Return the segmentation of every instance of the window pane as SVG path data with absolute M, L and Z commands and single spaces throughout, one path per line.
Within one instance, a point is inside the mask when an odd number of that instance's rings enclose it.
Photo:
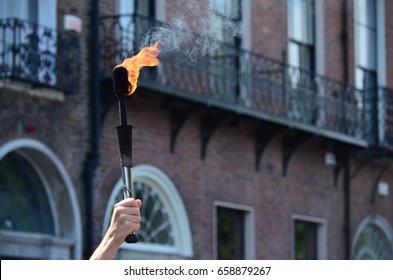
M 384 260 L 382 259 L 389 260 L 393 259 L 393 249 L 386 235 L 381 228 L 373 224 L 368 224 L 363 230 L 357 239 L 352 252 L 351 258 L 353 259 Z
M 121 14 L 133 14 L 135 12 L 134 1 L 132 0 L 118 0 L 118 13 Z
M 290 8 L 291 17 L 290 17 L 292 21 L 290 25 L 291 34 L 290 34 L 293 39 L 297 40 L 302 41 L 303 37 L 302 34 L 303 28 L 302 13 L 303 7 L 302 3 L 303 4 L 302 0 L 291 0 L 290 3 L 291 3 Z
M 369 33 L 369 39 L 368 50 L 369 54 L 368 61 L 368 68 L 371 70 L 376 70 L 376 34 L 375 30 L 370 30 Z
M 290 65 L 296 67 L 300 67 L 300 48 L 299 44 L 297 44 L 293 42 L 289 42 L 289 57 L 288 55 L 289 63 Z
M 376 13 L 375 2 L 372 0 L 360 0 L 358 3 L 356 12 L 357 12 L 356 18 L 357 18 L 356 26 L 357 46 L 357 62 L 358 66 L 371 70 L 376 70 Z
M 314 0 L 306 0 L 306 12 L 305 10 L 306 15 L 305 19 L 305 24 L 304 28 L 306 31 L 306 37 L 305 39 L 308 44 L 314 44 L 314 31 L 315 27 L 314 12 Z
M 357 35 L 358 33 L 358 65 L 363 67 L 367 67 L 368 50 L 367 46 L 368 44 L 367 39 L 368 41 L 367 34 L 367 28 L 363 26 L 359 25 Z
M 375 28 L 376 26 L 376 10 L 375 1 L 373 0 L 368 0 L 367 3 L 367 25 L 371 27 L 371 28 Z
M 54 234 L 54 225 L 52 213 L 43 183 L 36 171 L 26 159 L 16 153 L 10 153 L 0 161 L 0 229 L 18 231 L 39 233 Z
M 359 23 L 366 25 L 367 25 L 367 0 L 358 0 L 358 13 L 357 18 Z
M 317 224 L 298 220 L 295 220 L 295 259 L 306 260 L 317 259 Z
M 233 0 L 229 1 L 225 0 L 210 0 L 210 22 L 209 26 L 210 30 L 210 35 L 215 39 L 226 42 L 231 43 L 235 43 L 235 36 L 239 35 L 241 21 L 240 6 L 240 2 L 237 0 Z
M 244 212 L 237 210 L 221 207 L 217 207 L 217 259 L 224 259 L 228 260 L 233 259 L 244 259 Z
M 314 17 L 314 0 L 289 0 L 289 22 L 289 35 L 291 39 L 304 43 L 309 44 L 314 44 L 314 26 L 315 22 Z

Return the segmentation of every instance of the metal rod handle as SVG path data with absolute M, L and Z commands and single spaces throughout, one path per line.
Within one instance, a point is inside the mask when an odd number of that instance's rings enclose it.
M 123 192 L 124 198 L 132 198 L 134 197 L 134 193 L 132 177 L 132 167 L 124 166 L 123 165 L 122 172 L 123 188 Z M 138 239 L 137 235 L 133 232 L 127 236 L 125 240 L 126 243 L 137 243 Z

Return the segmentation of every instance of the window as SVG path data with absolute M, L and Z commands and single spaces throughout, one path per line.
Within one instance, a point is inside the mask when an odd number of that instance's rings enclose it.
M 133 168 L 134 188 L 136 198 L 140 198 L 143 202 L 141 210 L 141 227 L 137 234 L 140 242 L 133 244 L 124 244 L 116 257 L 122 259 L 137 258 L 169 258 L 172 256 L 179 258 L 191 257 L 193 253 L 191 231 L 186 211 L 184 205 L 176 187 L 167 175 L 155 167 L 148 165 L 140 165 Z M 123 198 L 121 178 L 117 183 L 108 202 L 103 230 L 104 235 L 110 222 L 114 204 Z
M 154 190 L 151 184 L 142 180 L 136 180 L 134 183 L 135 198 L 143 200 L 143 206 L 141 209 L 141 227 L 138 233 L 138 241 L 140 242 L 173 246 L 174 244 L 173 231 L 167 209 L 158 195 Z M 120 191 L 115 201 L 119 201 L 123 199 L 123 193 Z
M 53 152 L 43 144 L 35 140 L 29 139 L 15 139 L 0 146 L 0 258 L 43 259 L 80 259 L 82 251 L 82 230 L 80 209 L 75 191 L 71 179 L 63 165 Z
M 244 259 L 244 215 L 243 211 L 235 210 L 227 208 L 221 207 L 217 207 L 217 258 L 226 260 L 235 259 Z
M 239 93 L 239 78 L 237 74 L 240 67 L 240 62 L 239 51 L 241 43 L 240 33 L 241 23 L 241 6 L 239 0 L 210 0 L 209 5 L 210 13 L 209 32 L 212 39 L 210 52 L 211 58 L 209 62 L 210 70 L 210 89 L 215 96 L 226 101 L 233 102 Z
M 308 260 L 317 259 L 317 224 L 311 222 L 307 222 L 299 220 L 295 220 L 295 259 Z
M 314 56 L 315 34 L 314 1 L 312 0 L 289 0 L 289 18 L 288 22 L 289 46 L 289 51 L 288 56 L 289 64 L 295 68 L 300 68 L 309 71 L 314 72 L 315 68 L 314 65 Z M 299 77 L 292 77 L 300 82 Z
M 286 93 L 289 103 L 288 117 L 297 120 L 314 125 L 317 120 L 317 93 L 314 79 L 315 67 L 315 4 L 314 0 L 288 0 L 288 61 L 289 67 L 287 71 L 288 79 L 288 87 Z
M 239 39 L 238 35 L 241 22 L 241 15 L 240 4 L 239 0 L 210 0 L 210 32 L 211 36 L 219 41 L 235 45 L 239 43 Z
M 364 91 L 364 96 L 366 116 L 365 120 L 366 124 L 368 139 L 371 145 L 375 144 L 378 137 L 378 93 L 377 86 L 378 88 L 377 53 L 377 6 L 375 0 L 361 0 L 355 2 L 355 18 L 356 62 L 356 87 Z
M 368 217 L 362 222 L 357 231 L 355 235 L 351 254 L 351 258 L 354 259 L 382 260 L 393 259 L 393 231 L 392 227 L 386 219 L 379 215 L 374 215 Z
M 54 225 L 54 220 L 47 193 L 42 180 L 37 172 L 29 162 L 22 156 L 15 152 L 11 152 L 0 161 L 0 203 L 1 207 L 0 216 L 0 229 L 36 233 L 51 234 L 55 234 Z
M 139 45 L 144 38 L 143 37 L 150 27 L 154 25 L 154 21 L 155 6 L 153 0 L 117 0 L 117 12 L 119 16 L 119 27 L 117 36 L 119 41 L 120 51 L 117 53 L 121 56 L 118 62 L 122 62 L 126 58 L 136 54 L 141 46 Z
M 294 215 L 292 219 L 292 223 L 293 231 L 292 229 L 293 239 L 293 249 L 292 258 L 299 260 L 307 260 L 326 259 L 326 236 L 325 221 L 321 219 L 298 215 Z
M 232 260 L 249 259 L 254 258 L 254 253 L 253 222 L 253 208 L 222 202 L 215 202 L 213 214 L 214 224 L 213 238 L 214 248 L 214 259 Z
M 376 83 L 376 38 L 376 6 L 374 0 L 359 0 L 357 6 L 355 19 L 357 42 L 357 50 L 356 54 L 357 62 L 356 69 L 357 73 L 356 78 L 356 86 L 362 89 L 371 88 L 375 89 Z

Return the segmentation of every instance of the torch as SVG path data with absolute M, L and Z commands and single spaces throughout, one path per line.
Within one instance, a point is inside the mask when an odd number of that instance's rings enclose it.
M 112 72 L 113 80 L 113 90 L 118 99 L 120 124 L 116 127 L 120 160 L 123 189 L 124 198 L 130 198 L 134 197 L 132 170 L 133 166 L 132 151 L 132 125 L 127 124 L 126 108 L 125 103 L 125 98 L 133 93 L 137 86 L 137 82 L 139 75 L 139 69 L 145 66 L 156 66 L 160 64 L 157 58 L 159 52 L 158 47 L 158 41 L 151 47 L 145 47 L 135 56 L 125 59 L 123 63 L 115 67 Z M 135 243 L 139 241 L 134 231 L 126 237 L 125 241 L 128 243 Z
M 124 198 L 130 198 L 134 197 L 132 170 L 133 165 L 132 154 L 132 125 L 127 124 L 126 108 L 125 103 L 125 97 L 130 94 L 131 85 L 128 80 L 128 72 L 126 68 L 122 67 L 118 67 L 113 70 L 113 82 L 114 94 L 118 97 L 120 125 L 116 127 L 119 151 L 120 155 L 121 175 L 122 175 L 123 191 Z M 136 243 L 138 239 L 135 233 L 133 232 L 127 236 L 125 240 L 128 243 Z

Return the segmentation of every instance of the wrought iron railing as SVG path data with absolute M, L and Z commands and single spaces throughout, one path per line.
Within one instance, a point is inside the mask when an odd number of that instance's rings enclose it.
M 379 96 L 378 100 L 380 101 L 379 104 L 380 108 L 378 108 L 378 122 L 380 127 L 379 132 L 381 141 L 380 146 L 388 147 L 393 150 L 393 90 L 386 88 L 381 88 L 379 91 Z
M 68 92 L 77 92 L 79 85 L 79 77 L 80 61 L 79 57 L 80 51 L 78 38 L 73 34 L 65 32 L 61 33 L 54 29 L 43 27 L 29 21 L 13 18 L 8 18 L 4 19 L 0 19 L 0 78 L 9 78 L 22 80 L 39 85 L 56 88 Z
M 141 71 L 140 84 L 164 92 L 206 103 L 277 122 L 318 134 L 365 146 L 375 142 L 374 135 L 370 135 L 370 120 L 375 112 L 367 105 L 372 99 L 366 97 L 364 92 L 346 84 L 289 65 L 248 51 L 241 50 L 233 45 L 217 41 L 207 37 L 191 33 L 187 30 L 181 30 L 174 26 L 158 22 L 146 17 L 131 15 L 104 16 L 101 20 L 101 64 L 103 77 L 110 77 L 113 66 L 119 63 L 125 58 L 135 54 L 141 47 L 141 43 L 151 27 L 187 33 L 187 38 L 177 51 L 167 52 L 165 49 L 167 42 L 163 43 L 163 52 L 159 57 L 161 65 L 156 68 Z M 391 107 L 382 113 L 390 112 L 390 117 L 380 115 L 379 119 L 393 120 Z M 386 135 L 386 142 L 393 140 Z

